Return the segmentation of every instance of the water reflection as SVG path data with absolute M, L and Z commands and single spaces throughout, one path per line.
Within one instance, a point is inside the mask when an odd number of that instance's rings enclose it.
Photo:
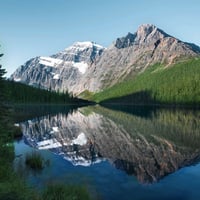
M 74 165 L 89 166 L 106 159 L 117 168 L 126 171 L 128 174 L 136 176 L 141 183 L 147 183 L 154 182 L 184 166 L 193 164 L 200 161 L 200 126 L 199 122 L 200 116 L 200 111 L 178 110 L 170 110 L 164 109 L 154 110 L 146 117 L 130 114 L 124 112 L 112 110 L 98 106 L 91 106 L 77 109 L 73 112 L 66 114 L 61 113 L 37 118 L 20 123 L 26 143 L 35 148 L 42 149 L 49 149 L 53 152 L 60 155 L 65 159 L 69 161 Z

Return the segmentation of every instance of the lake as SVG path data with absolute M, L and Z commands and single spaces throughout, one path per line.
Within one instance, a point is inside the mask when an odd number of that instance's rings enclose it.
M 79 107 L 71 106 L 28 106 L 15 108 L 18 114 L 16 121 L 16 126 L 20 126 L 23 133 L 23 137 L 15 142 L 15 152 L 16 156 L 14 164 L 16 170 L 24 175 L 28 183 L 40 189 L 49 183 L 84 184 L 95 198 L 109 200 L 116 200 L 120 199 L 127 200 L 133 199 L 164 200 L 170 199 L 171 200 L 195 200 L 200 199 L 200 116 L 200 111 L 194 109 L 149 107 L 145 106 L 111 105 L 107 107 L 96 106 Z M 41 172 L 31 172 L 28 170 L 24 170 L 23 162 L 25 154 L 34 150 L 39 151 L 42 155 L 50 163 Z

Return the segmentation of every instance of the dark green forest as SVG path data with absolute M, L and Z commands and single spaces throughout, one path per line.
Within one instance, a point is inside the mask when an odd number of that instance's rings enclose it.
M 5 93 L 10 103 L 31 104 L 31 103 L 46 104 L 75 104 L 88 103 L 88 101 L 85 101 L 69 95 L 68 92 L 63 93 L 52 91 L 45 90 L 43 89 L 37 88 L 20 83 L 12 81 L 4 80 L 5 89 Z

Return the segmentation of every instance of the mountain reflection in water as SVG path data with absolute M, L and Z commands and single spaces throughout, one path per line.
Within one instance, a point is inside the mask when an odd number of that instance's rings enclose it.
M 194 164 L 200 160 L 200 126 L 199 122 L 200 116 L 200 111 L 182 110 L 173 110 L 163 109 L 153 110 L 151 114 L 146 117 L 135 115 L 98 106 L 89 106 L 80 108 L 70 113 L 66 114 L 61 113 L 37 118 L 20 123 L 24 136 L 25 142 L 32 147 L 39 149 L 49 149 L 53 152 L 60 155 L 65 159 L 69 161 L 74 165 L 89 166 L 93 164 L 98 163 L 106 159 L 117 168 L 123 170 L 128 174 L 136 176 L 141 183 L 149 183 L 154 182 L 184 166 Z

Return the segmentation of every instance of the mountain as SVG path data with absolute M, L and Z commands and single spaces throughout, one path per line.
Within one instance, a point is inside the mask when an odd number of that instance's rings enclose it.
M 78 42 L 61 52 L 49 57 L 37 57 L 30 60 L 20 67 L 15 73 L 11 75 L 11 80 L 20 81 L 27 84 L 48 89 L 64 91 L 67 90 L 75 95 L 84 98 L 88 98 L 94 93 L 100 92 L 115 85 L 128 80 L 133 79 L 147 70 L 151 66 L 157 63 L 162 64 L 166 69 L 178 62 L 192 58 L 200 55 L 200 48 L 194 44 L 186 43 L 181 41 L 176 38 L 169 35 L 155 26 L 150 24 L 145 24 L 140 26 L 134 34 L 129 33 L 124 37 L 116 39 L 107 49 L 101 46 L 91 42 Z
M 156 63 L 163 63 L 166 65 L 170 65 L 174 63 L 178 60 L 182 58 L 186 59 L 187 58 L 195 56 L 200 55 L 200 48 L 192 44 L 185 43 L 175 38 L 170 36 L 159 29 L 153 25 L 147 25 L 149 24 L 140 26 L 136 33 L 132 34 L 130 33 L 125 37 L 119 38 L 107 49 L 103 52 L 101 57 L 97 58 L 96 62 L 87 73 L 87 77 L 83 83 L 87 85 L 87 90 L 94 92 L 104 89 L 124 80 L 131 78 L 135 76 L 139 73 L 145 70 L 147 67 Z M 90 79 L 88 84 L 89 77 L 92 77 L 92 80 Z
M 79 84 L 82 77 L 90 67 L 97 57 L 101 55 L 105 48 L 92 42 L 76 42 L 71 46 L 60 52 L 54 55 L 47 57 L 42 56 L 31 59 L 24 64 L 15 71 L 11 76 L 11 80 L 20 82 L 38 87 L 59 91 L 64 91 L 68 90 L 69 92 L 73 92 L 75 87 Z

